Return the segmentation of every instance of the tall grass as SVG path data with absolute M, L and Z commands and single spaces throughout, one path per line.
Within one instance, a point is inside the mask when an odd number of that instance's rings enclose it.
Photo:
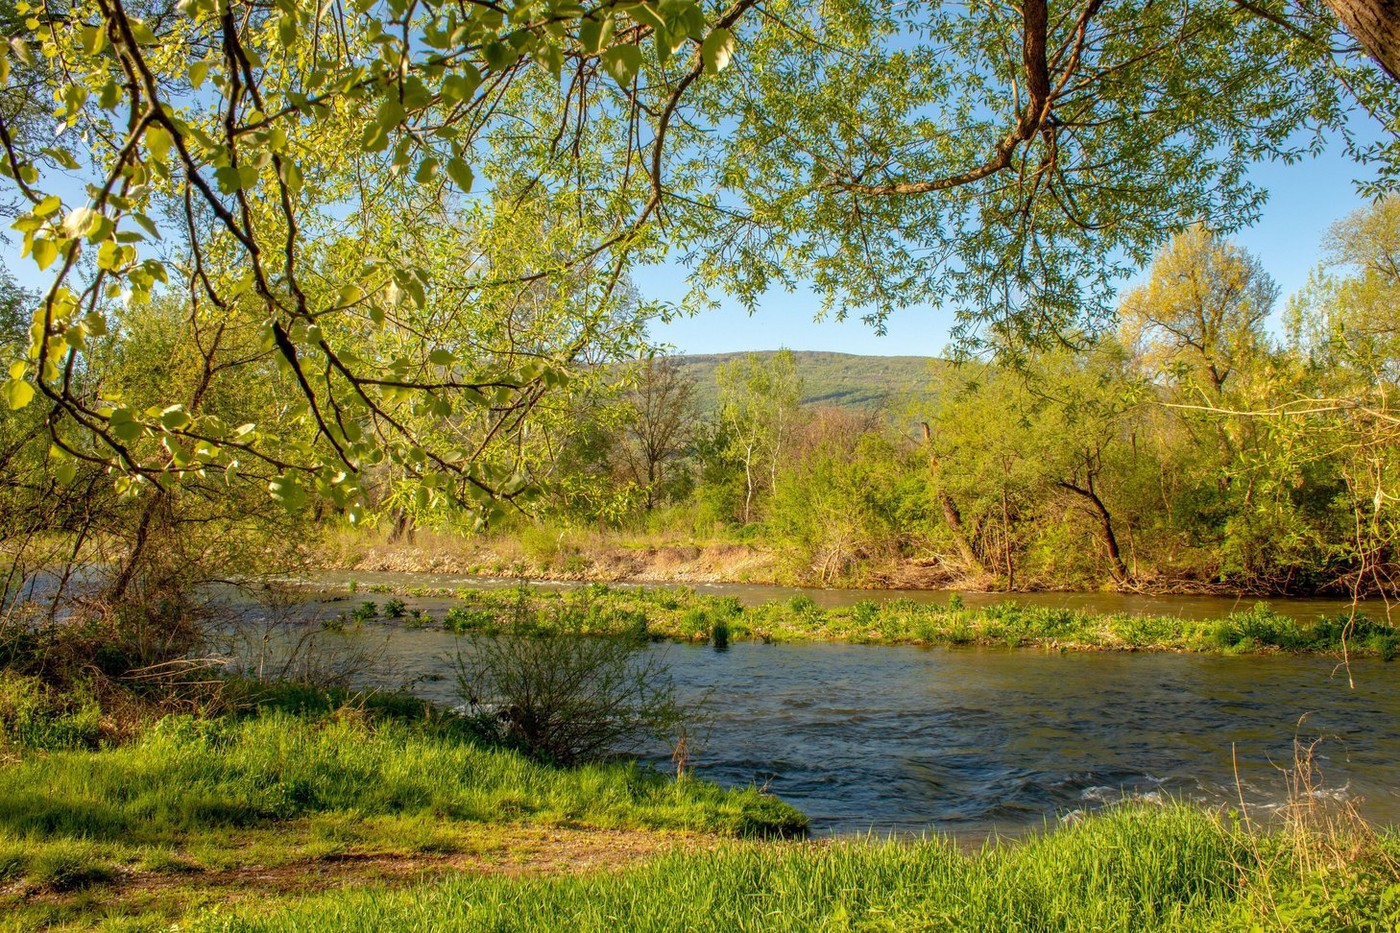
M 448 736 L 434 736 L 400 723 L 371 723 L 352 716 L 312 722 L 278 712 L 243 721 L 167 717 L 138 744 L 95 753 L 56 753 L 0 769 L 0 831 L 21 836 L 166 841 L 213 826 L 250 826 L 318 813 L 355 811 L 359 815 L 426 813 L 457 821 L 522 820 L 551 823 L 573 822 L 602 827 L 655 827 L 756 833 L 800 830 L 804 822 L 796 811 L 752 790 L 727 792 L 703 781 L 672 781 L 623 763 L 564 770 L 538 765 L 511 751 L 485 748 Z
M 1126 808 L 1041 837 L 966 856 L 947 840 L 931 839 L 910 843 L 855 841 L 794 846 L 732 846 L 713 852 L 668 856 L 625 873 L 543 879 L 461 878 L 405 890 L 332 893 L 274 911 L 246 910 L 232 916 L 206 916 L 194 929 L 267 933 L 302 931 L 658 931 L 951 931 L 1135 931 L 1219 929 L 1227 916 L 1239 919 L 1241 885 L 1255 868 L 1249 848 L 1207 814 L 1186 808 Z

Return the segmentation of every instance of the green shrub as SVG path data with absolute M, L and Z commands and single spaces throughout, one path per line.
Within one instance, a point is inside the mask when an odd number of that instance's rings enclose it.
M 444 626 L 447 630 L 460 635 L 474 632 L 493 633 L 499 630 L 496 614 L 488 610 L 462 606 L 455 606 L 448 609 L 443 621 Z
M 689 714 L 676 698 L 674 684 L 660 656 L 648 650 L 645 640 L 627 636 L 599 637 L 569 631 L 541 630 L 532 633 L 474 639 L 469 651 L 458 655 L 458 694 L 475 715 L 495 717 L 504 740 L 539 760 L 569 766 L 635 748 L 648 739 L 670 740 Z
M 61 693 L 38 678 L 0 671 L 0 744 L 22 749 L 51 750 L 96 748 L 101 741 L 101 708 L 89 689 L 80 683 Z

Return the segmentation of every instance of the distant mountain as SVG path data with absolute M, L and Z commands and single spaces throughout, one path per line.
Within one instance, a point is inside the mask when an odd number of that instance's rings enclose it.
M 874 409 L 900 404 L 905 399 L 926 389 L 935 368 L 946 364 L 937 358 L 918 356 L 873 356 L 813 351 L 794 351 L 797 371 L 803 382 L 802 404 Z M 673 357 L 684 373 L 695 380 L 700 410 L 707 413 L 719 407 L 715 373 L 721 363 L 743 357 L 745 353 L 724 354 L 690 355 Z M 761 357 L 772 357 L 773 351 L 762 351 L 755 354 Z

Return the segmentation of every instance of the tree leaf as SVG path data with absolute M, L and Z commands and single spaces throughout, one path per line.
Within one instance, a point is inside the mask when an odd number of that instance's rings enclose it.
M 51 239 L 35 239 L 31 246 L 31 255 L 40 270 L 46 269 L 57 258 L 59 250 L 57 244 Z
M 31 402 L 35 394 L 34 386 L 26 380 L 20 379 L 10 379 L 4 383 L 3 387 L 0 391 L 11 410 L 18 410 L 23 408 Z
M 629 88 L 633 83 L 641 67 L 642 53 L 638 46 L 630 44 L 612 46 L 604 52 L 601 60 L 604 72 L 614 79 L 624 89 Z
M 703 67 L 706 73 L 717 73 L 725 69 L 731 61 L 734 49 L 734 37 L 731 31 L 725 28 L 713 29 L 702 42 L 701 55 Z
M 474 174 L 467 162 L 457 156 L 447 161 L 446 170 L 449 177 L 464 193 L 470 193 L 474 180 Z

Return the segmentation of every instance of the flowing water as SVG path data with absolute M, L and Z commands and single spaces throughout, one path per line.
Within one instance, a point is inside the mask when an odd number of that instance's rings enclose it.
M 811 816 L 815 832 L 943 830 L 973 837 L 1046 825 L 1128 797 L 1183 798 L 1213 805 L 1243 806 L 1255 817 L 1268 817 L 1286 798 L 1284 769 L 1294 767 L 1296 744 L 1309 745 L 1321 776 L 1315 795 L 1352 803 L 1374 822 L 1400 825 L 1400 666 L 1372 660 L 1352 661 L 1349 675 L 1331 658 L 1270 656 L 1244 657 L 1132 653 L 1049 653 L 1037 650 L 932 649 L 824 644 L 768 645 L 743 642 L 719 652 L 707 646 L 661 645 L 683 698 L 706 701 L 711 721 L 694 763 L 697 775 L 731 786 L 757 784 L 793 803 Z M 455 703 L 452 673 L 458 638 L 441 631 L 394 629 L 386 649 L 401 675 L 422 678 L 414 690 L 430 699 Z M 1230 611 L 1232 601 L 1045 594 L 1034 599 L 1095 609 L 1217 615 Z M 908 593 L 801 591 L 825 605 Z M 790 595 L 774 588 L 718 587 L 704 589 L 756 601 Z M 1275 601 L 1274 608 L 1302 615 L 1338 611 L 1336 603 Z M 479 580 L 408 578 L 428 586 L 477 585 Z M 446 601 L 411 598 L 409 608 L 428 608 L 440 617 Z M 664 750 L 650 758 L 659 767 L 669 766 Z

